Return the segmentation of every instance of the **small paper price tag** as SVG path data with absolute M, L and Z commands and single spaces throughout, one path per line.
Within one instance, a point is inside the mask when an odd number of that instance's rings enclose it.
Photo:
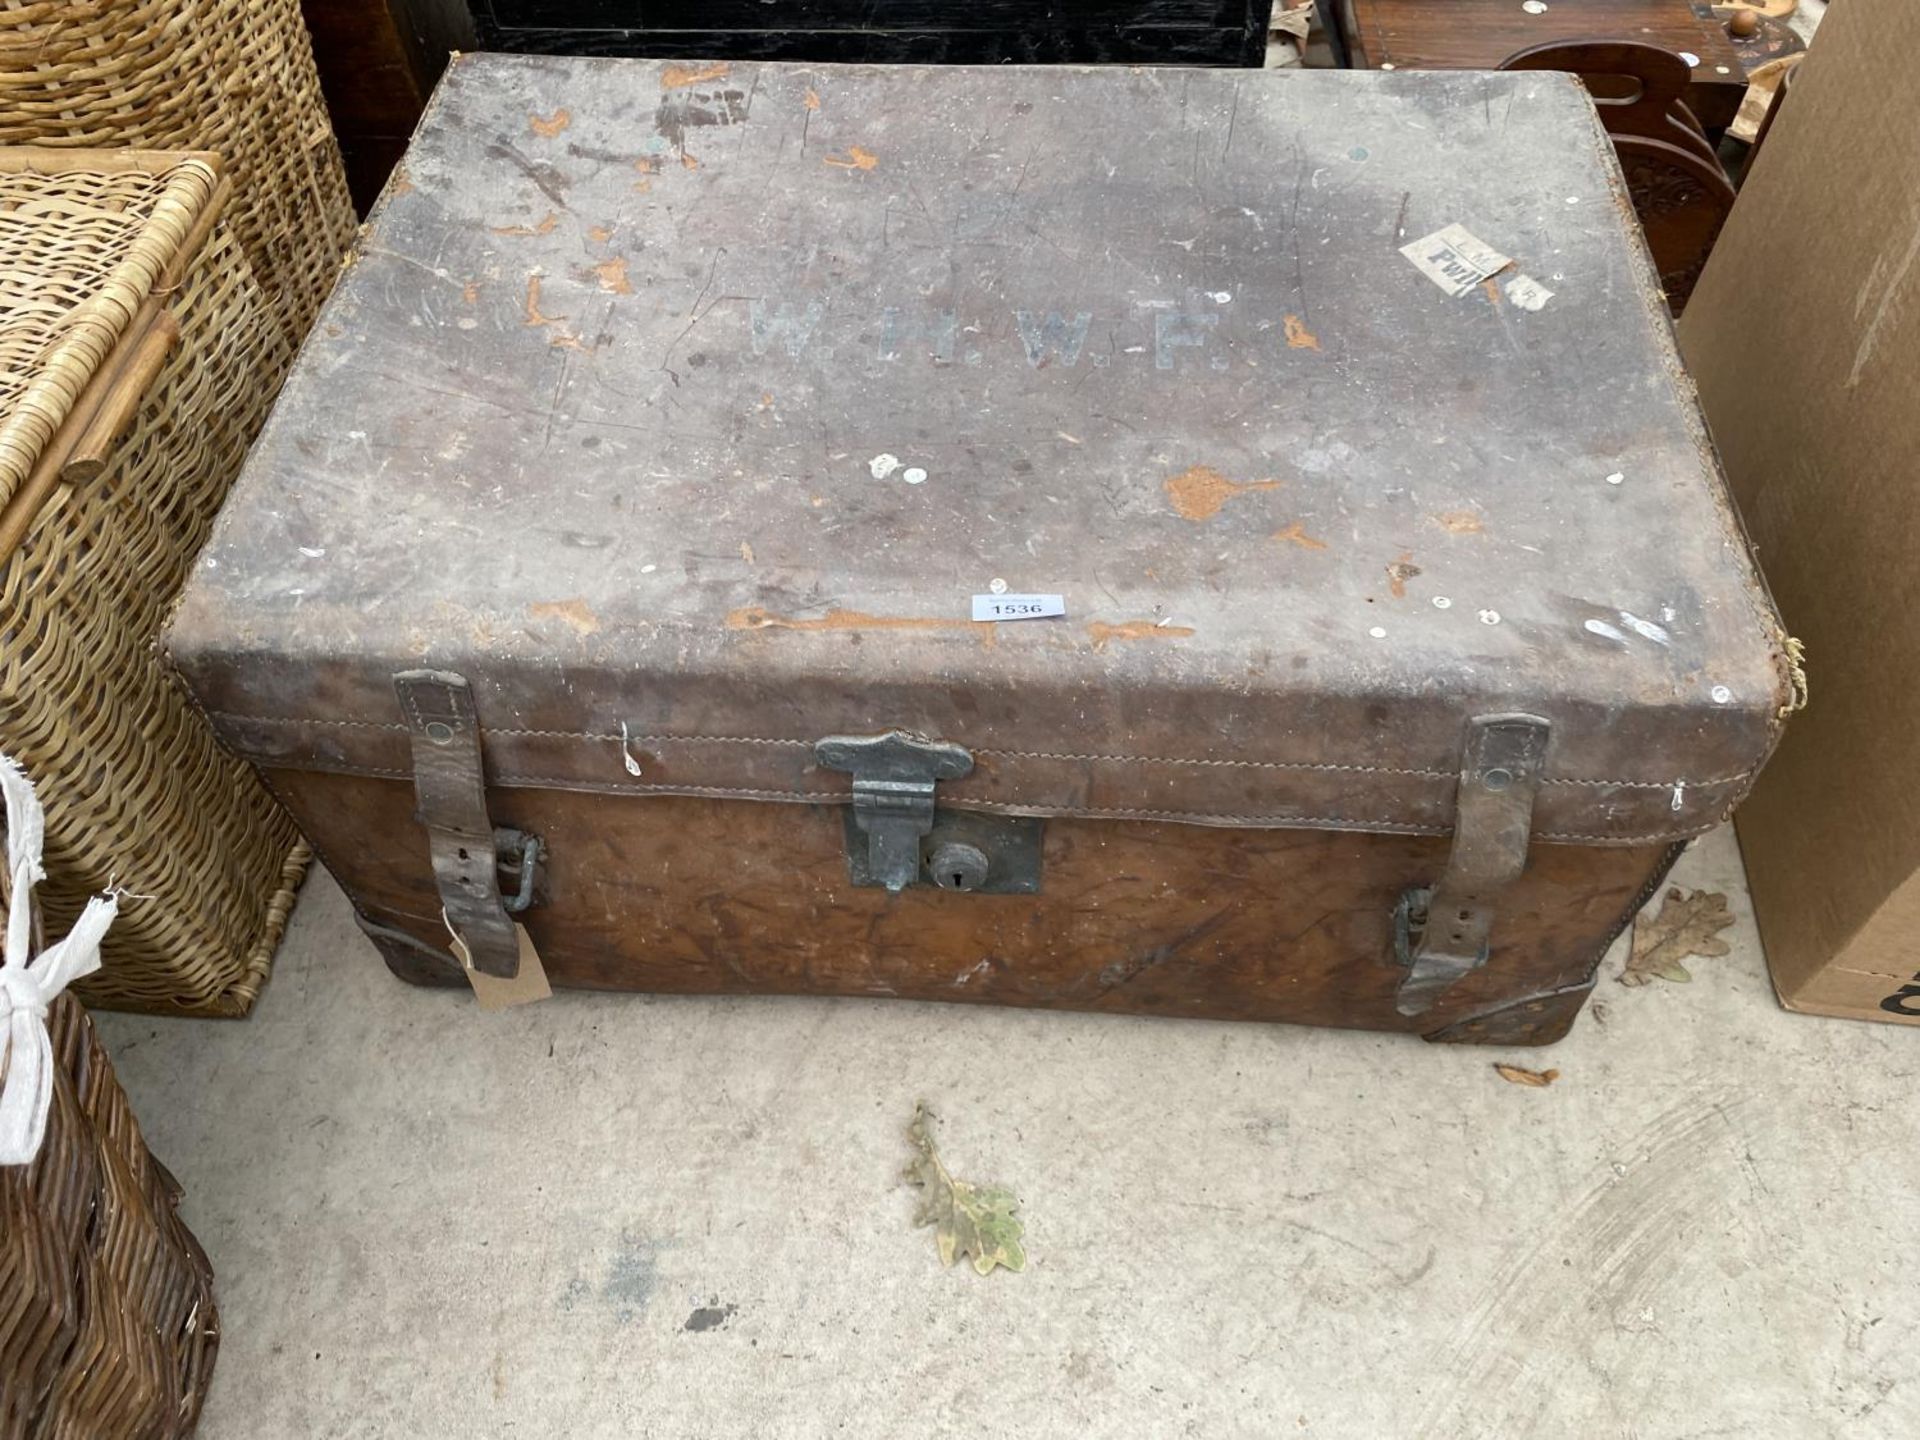
M 976 622 L 1010 621 L 1065 616 L 1064 596 L 1059 595 L 1031 594 L 977 594 L 972 597 L 971 619 Z
M 463 940 L 449 925 L 453 950 L 474 992 L 479 1008 L 485 1011 L 497 1011 L 550 998 L 551 990 L 540 957 L 525 926 L 516 926 L 519 948 L 518 973 L 510 979 L 484 974 L 473 967 L 470 954 Z

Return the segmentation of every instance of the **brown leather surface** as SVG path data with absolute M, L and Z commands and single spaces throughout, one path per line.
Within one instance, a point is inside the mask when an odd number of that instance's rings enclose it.
M 433 667 L 472 681 L 495 786 L 796 800 L 846 789 L 810 767 L 813 740 L 901 728 L 965 746 L 978 763 L 943 802 L 1097 818 L 1444 834 L 1467 722 L 1482 713 L 1537 713 L 1553 722 L 1536 837 L 1633 845 L 1697 833 L 1723 816 L 1772 747 L 1786 693 L 1777 626 L 1720 480 L 1604 136 L 1578 83 L 1563 76 L 743 65 L 704 71 L 652 62 L 475 55 L 456 63 L 257 445 L 177 616 L 170 646 L 226 740 L 262 763 L 398 777 L 407 767 L 390 676 Z M 1448 296 L 1398 246 L 1459 222 L 1555 293 L 1531 313 L 1481 289 Z M 1067 597 L 1064 619 L 975 626 L 968 600 L 992 582 Z
M 1507 1044 L 1558 1036 L 1579 1004 L 1561 993 L 1584 985 L 1613 935 L 1668 856 L 1665 848 L 1536 847 L 1527 872 L 1501 902 L 1490 963 L 1457 984 L 1429 1013 L 1411 1020 L 1396 1013 L 1393 995 L 1405 972 L 1389 960 L 1393 905 L 1406 886 L 1432 884 L 1447 847 L 1432 839 L 1283 830 L 1232 831 L 1155 822 L 1048 821 L 1040 895 L 963 895 L 918 886 L 896 896 L 848 885 L 841 818 L 829 807 L 511 791 L 492 796 L 493 820 L 538 833 L 548 846 L 543 902 L 524 916 L 553 985 L 657 992 L 863 995 L 1355 1027 L 1431 1034 L 1518 1005 L 1516 1013 L 1484 1029 Z M 267 776 L 364 915 L 445 951 L 424 831 L 411 817 L 412 790 L 403 782 L 275 770 Z

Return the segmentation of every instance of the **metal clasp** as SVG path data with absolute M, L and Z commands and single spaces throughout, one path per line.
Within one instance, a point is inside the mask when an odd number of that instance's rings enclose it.
M 1488 961 L 1498 898 L 1524 871 L 1529 851 L 1533 811 L 1550 736 L 1550 722 L 1527 714 L 1481 716 L 1470 722 L 1457 795 L 1454 835 L 1447 865 L 1435 886 L 1410 888 L 1401 898 L 1395 912 L 1395 958 L 1410 971 L 1397 991 L 1397 1010 L 1405 1016 L 1427 1012 L 1450 986 Z
M 538 836 L 512 828 L 496 826 L 493 831 L 497 868 L 501 875 L 513 882 L 512 894 L 502 885 L 502 905 L 507 914 L 518 914 L 527 911 L 535 903 L 535 888 L 540 866 L 546 855 L 544 843 Z
M 960 746 L 895 730 L 874 736 L 830 736 L 818 741 L 814 751 L 821 766 L 853 774 L 853 813 L 856 826 L 867 838 L 867 868 L 875 882 L 896 893 L 917 881 L 922 866 L 920 842 L 934 827 L 936 782 L 965 776 L 973 767 L 972 755 Z

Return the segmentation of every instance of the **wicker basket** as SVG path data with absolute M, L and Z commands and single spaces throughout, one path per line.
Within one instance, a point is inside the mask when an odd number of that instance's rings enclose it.
M 47 881 L 39 893 L 50 924 L 64 930 L 92 894 L 115 884 L 134 895 L 108 939 L 103 970 L 78 987 L 92 1004 L 174 1013 L 243 1014 L 263 983 L 307 856 L 294 830 L 248 767 L 224 753 L 165 668 L 154 643 L 166 611 L 206 537 L 284 366 L 286 345 L 238 247 L 215 223 L 224 187 L 212 156 L 21 149 L 0 152 L 0 743 L 38 776 L 48 819 Z
M 90 5 L 51 0 L 0 0 L 0 144 L 211 150 L 225 157 L 236 187 L 231 222 L 277 314 L 289 346 L 298 346 L 337 273 L 356 226 L 336 141 L 330 126 L 298 0 L 98 0 Z
M 146 1148 L 135 1118 L 83 1007 L 64 994 L 51 1005 L 47 1022 L 57 1060 L 47 1131 L 37 1159 L 27 1165 L 0 1167 L 0 1440 L 28 1437 L 177 1437 L 192 1433 L 211 1375 L 219 1338 L 211 1269 L 204 1252 L 175 1212 L 180 1188 Z

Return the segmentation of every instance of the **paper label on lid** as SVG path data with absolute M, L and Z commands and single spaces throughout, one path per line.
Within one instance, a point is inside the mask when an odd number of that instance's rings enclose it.
M 1511 263 L 1511 259 L 1485 244 L 1459 224 L 1453 224 L 1400 248 L 1401 253 L 1445 292 L 1455 298 L 1463 297 L 1476 286 Z
M 1034 594 L 977 594 L 972 597 L 971 619 L 976 622 L 1010 621 L 1065 616 L 1064 597 L 1060 595 Z

